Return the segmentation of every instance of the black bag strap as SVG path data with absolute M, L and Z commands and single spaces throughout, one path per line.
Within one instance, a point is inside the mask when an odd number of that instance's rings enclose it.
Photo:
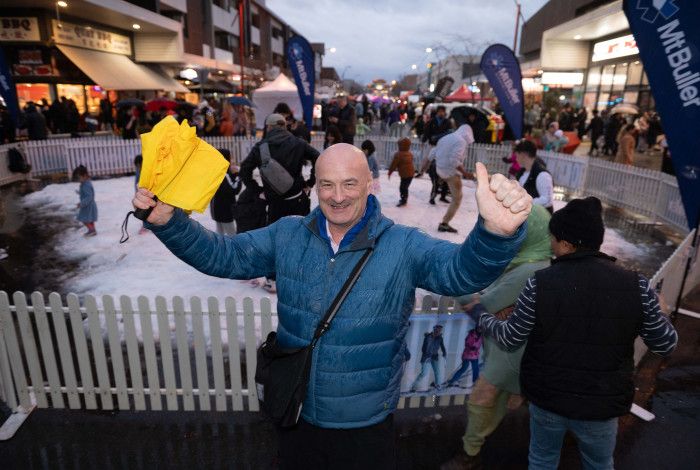
M 268 165 L 271 159 L 271 152 L 270 154 L 269 144 L 266 142 L 262 142 L 259 149 L 260 150 L 261 164 L 264 166 Z
M 318 325 L 311 343 L 312 349 L 321 337 L 329 328 L 331 323 L 343 302 L 358 279 L 374 248 L 368 248 L 364 253 L 353 269 L 350 275 L 337 295 L 331 304 L 324 317 Z

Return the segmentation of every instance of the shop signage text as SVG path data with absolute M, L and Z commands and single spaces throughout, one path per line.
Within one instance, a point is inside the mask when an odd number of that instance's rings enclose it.
M 698 91 L 698 87 L 694 84 L 700 81 L 700 72 L 691 70 L 690 65 L 693 58 L 693 54 L 690 47 L 686 44 L 685 34 L 683 30 L 678 30 L 680 24 L 678 18 L 656 29 L 660 33 L 659 37 L 662 42 L 669 64 L 671 67 L 674 80 L 684 107 L 691 105 L 700 106 L 700 99 Z
M 52 20 L 54 41 L 58 44 L 68 45 L 126 55 L 131 55 L 131 42 L 129 37 L 88 26 L 83 26 L 65 22 L 61 22 L 60 27 L 57 21 Z
M 40 41 L 40 35 L 37 18 L 33 17 L 2 17 L 0 20 L 0 41 Z
M 639 53 L 636 42 L 633 35 L 628 35 L 601 42 L 594 44 L 592 62 L 607 60 L 626 56 L 635 55 Z

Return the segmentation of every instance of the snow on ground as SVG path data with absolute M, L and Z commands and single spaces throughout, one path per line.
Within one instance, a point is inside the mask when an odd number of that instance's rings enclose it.
M 139 234 L 140 221 L 132 217 L 129 223 L 130 240 L 123 244 L 119 243 L 123 219 L 131 207 L 131 200 L 134 188 L 132 177 L 93 181 L 99 213 L 97 224 L 98 236 L 84 239 L 82 225 L 75 220 L 75 229 L 68 230 L 60 237 L 56 248 L 67 257 L 81 261 L 81 269 L 66 278 L 64 290 L 83 295 L 126 295 L 134 298 L 141 294 L 151 298 L 160 295 L 168 299 L 180 295 L 187 303 L 190 296 L 217 297 L 222 305 L 225 297 L 230 296 L 240 300 L 250 296 L 256 305 L 262 297 L 271 297 L 274 307 L 276 296 L 242 281 L 215 278 L 200 273 L 173 256 L 150 232 Z M 458 234 L 441 233 L 436 230 L 448 205 L 438 201 L 434 207 L 428 203 L 431 185 L 427 175 L 411 183 L 408 206 L 397 208 L 399 178 L 395 174 L 389 181 L 384 172 L 381 177 L 381 191 L 378 196 L 384 214 L 398 223 L 421 228 L 431 235 L 458 243 L 462 242 L 476 221 L 475 182 L 463 181 L 464 194 L 462 204 L 451 224 L 459 230 Z M 24 206 L 37 212 L 48 211 L 73 219 L 76 212 L 78 183 L 51 184 L 41 191 L 25 196 Z M 632 258 L 643 254 L 645 249 L 629 243 L 615 230 L 607 229 L 603 251 L 622 259 Z M 213 230 L 215 225 L 207 211 L 203 214 L 195 213 L 191 216 L 205 227 Z M 555 210 L 564 206 L 563 202 L 555 201 Z M 312 192 L 312 207 L 317 204 L 316 195 Z

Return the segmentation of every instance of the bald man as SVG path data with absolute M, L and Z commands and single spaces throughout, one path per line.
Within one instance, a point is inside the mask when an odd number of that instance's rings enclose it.
M 379 203 L 370 192 L 372 179 L 364 153 L 349 144 L 336 144 L 322 153 L 316 163 L 318 206 L 306 217 L 285 217 L 267 227 L 231 237 L 211 233 L 181 211 L 154 199 L 150 192 L 141 188 L 132 202 L 136 208 L 154 207 L 146 225 L 180 259 L 208 275 L 234 279 L 248 279 L 276 273 L 278 290 L 278 322 L 277 339 L 282 347 L 296 348 L 308 345 L 318 324 L 361 256 L 368 249 L 374 250 L 358 280 L 342 304 L 329 329 L 314 349 L 309 385 L 298 426 L 278 431 L 281 468 L 395 468 L 393 416 L 399 397 L 402 368 L 406 347 L 404 340 L 414 306 L 416 287 L 443 295 L 456 296 L 476 292 L 491 284 L 503 271 L 517 251 L 525 233 L 524 223 L 531 208 L 531 197 L 516 183 L 498 174 L 489 177 L 485 167 L 477 163 L 479 221 L 462 245 L 433 238 L 418 229 L 397 224 L 382 215 Z

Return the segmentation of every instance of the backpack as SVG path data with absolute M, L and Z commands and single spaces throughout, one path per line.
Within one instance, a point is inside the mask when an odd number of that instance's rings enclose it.
M 271 157 L 270 151 L 268 143 L 264 142 L 260 146 L 260 155 L 261 159 L 260 172 L 262 178 L 274 192 L 281 196 L 288 192 L 294 184 L 294 179 L 289 173 L 281 164 Z
M 31 165 L 27 163 L 25 158 L 21 151 L 18 148 L 15 147 L 8 149 L 8 167 L 9 171 L 16 173 L 29 173 L 31 169 Z

